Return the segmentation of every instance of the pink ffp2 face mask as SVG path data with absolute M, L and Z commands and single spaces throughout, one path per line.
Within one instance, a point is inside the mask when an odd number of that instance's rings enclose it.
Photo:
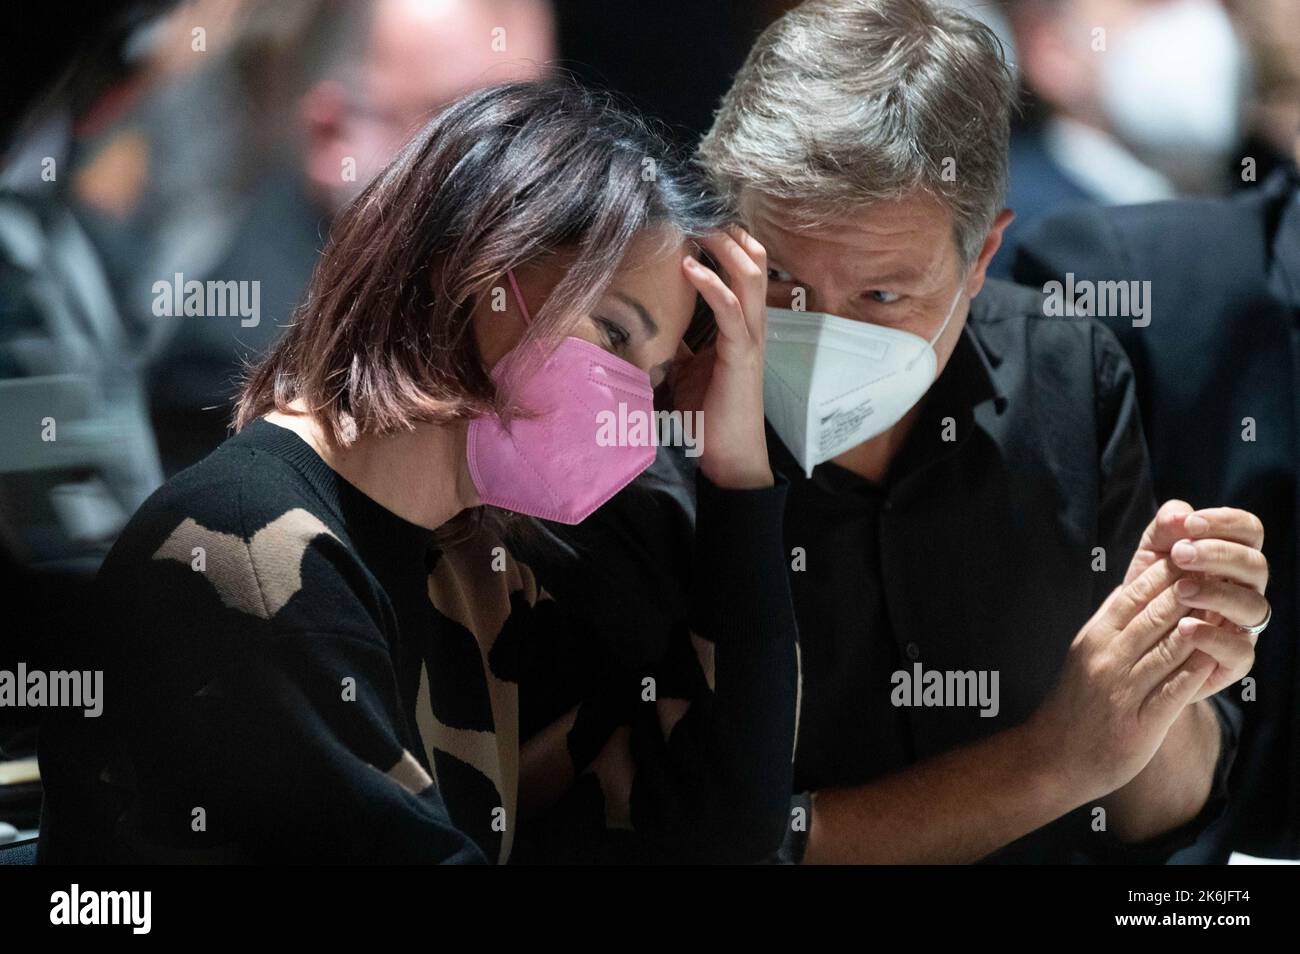
M 565 524 L 578 524 L 653 463 L 655 445 L 601 444 L 597 440 L 602 412 L 630 419 L 644 413 L 646 421 L 653 421 L 653 390 L 647 372 L 583 339 L 567 336 L 559 342 L 536 341 L 517 347 L 499 361 L 490 374 L 497 384 L 513 383 L 515 401 L 523 413 L 515 416 L 507 428 L 495 414 L 479 417 L 469 424 L 467 446 L 468 468 L 482 503 Z M 506 273 L 526 324 L 531 320 L 512 271 Z M 512 375 L 529 366 L 536 369 L 525 381 L 512 381 Z

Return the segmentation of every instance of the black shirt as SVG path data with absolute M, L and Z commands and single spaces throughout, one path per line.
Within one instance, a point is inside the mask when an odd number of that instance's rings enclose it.
M 1155 507 L 1131 370 L 1112 334 L 1093 320 L 1044 318 L 1039 294 L 1017 286 L 991 280 L 972 304 L 970 316 L 947 367 L 927 394 L 916 422 L 880 487 L 828 461 L 807 476 L 770 430 L 771 461 L 791 482 L 786 518 L 786 548 L 794 555 L 790 577 L 800 631 L 803 684 L 794 782 L 798 791 L 864 783 L 1026 720 L 1053 687 L 1071 640 L 1121 578 Z M 1183 844 L 1223 808 L 1217 797 L 1193 824 L 1140 851 L 1093 833 L 1088 805 L 1007 848 L 995 859 L 1060 862 L 1104 857 L 1156 860 Z M 997 706 L 895 706 L 895 671 L 914 676 L 928 670 L 997 674 Z M 1230 765 L 1234 747 L 1227 730 L 1221 766 Z M 1225 709 L 1220 724 L 1232 729 Z

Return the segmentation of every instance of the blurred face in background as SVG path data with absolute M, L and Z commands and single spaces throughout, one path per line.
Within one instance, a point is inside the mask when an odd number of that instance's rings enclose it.
M 1248 71 L 1247 52 L 1221 0 L 1014 0 L 1011 10 L 1021 72 L 1027 84 L 1053 113 L 1110 133 L 1142 158 L 1179 180 L 1213 168 L 1217 171 L 1240 137 Z
M 1300 162 L 1300 0 L 1235 0 L 1232 9 L 1251 48 L 1256 80 L 1257 98 L 1253 120 L 1256 131 L 1279 152 L 1292 154 Z
M 303 105 L 307 129 L 307 176 L 334 211 L 355 197 L 435 111 L 464 94 L 485 85 L 541 77 L 547 63 L 555 57 L 554 27 L 550 5 L 544 0 L 378 0 L 370 9 L 367 38 L 360 46 L 360 57 L 308 92 Z

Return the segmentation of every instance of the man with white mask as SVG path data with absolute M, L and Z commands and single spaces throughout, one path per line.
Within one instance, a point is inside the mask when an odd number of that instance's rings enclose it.
M 769 320 L 765 389 L 771 463 L 791 484 L 785 525 L 804 673 L 788 858 L 818 862 L 1161 861 L 1192 841 L 1223 810 L 1240 717 L 1230 698 L 1253 661 L 1254 639 L 1269 616 L 1259 520 L 1243 511 L 1171 500 L 1156 513 L 1131 371 L 1115 339 L 1097 321 L 1046 318 L 1041 294 L 985 278 L 1013 213 L 1003 208 L 1013 80 L 990 30 L 936 0 L 807 0 L 763 32 L 727 95 L 699 152 L 768 254 Z
M 922 399 L 937 375 L 937 361 L 934 345 L 950 325 L 961 295 L 958 288 L 938 330 L 930 340 L 897 329 L 826 315 L 769 307 L 769 340 L 765 364 L 765 414 L 811 478 L 815 466 L 837 457 L 895 426 Z
M 1009 118 L 1015 85 L 989 29 L 935 0 L 807 0 L 761 34 L 701 145 L 700 156 L 762 246 L 768 274 L 764 399 L 771 469 L 789 485 L 784 527 L 802 668 L 790 827 L 780 859 L 815 862 L 1163 862 L 1223 814 L 1241 714 L 1230 698 L 1253 663 L 1255 639 L 1269 617 L 1260 520 L 1215 500 L 1171 501 L 1156 512 L 1131 369 L 1114 337 L 1097 320 L 1046 318 L 1041 294 L 985 277 L 1012 213 L 1004 209 Z M 670 698 L 684 691 L 656 677 L 689 613 L 690 482 L 663 478 L 619 495 L 573 532 L 559 532 L 526 558 L 559 606 L 597 621 L 620 672 Z M 711 758 L 669 734 L 674 760 Z M 694 647 L 715 683 L 709 644 L 695 639 Z M 688 392 L 696 382 L 687 368 L 668 385 Z M 726 441 L 705 415 L 703 441 Z

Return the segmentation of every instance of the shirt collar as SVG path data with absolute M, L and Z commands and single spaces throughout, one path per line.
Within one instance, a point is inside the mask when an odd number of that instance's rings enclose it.
M 1166 177 L 1143 163 L 1112 136 L 1076 121 L 1064 118 L 1057 118 L 1049 122 L 1044 135 L 1045 146 L 1052 159 L 1076 182 L 1095 197 L 1106 204 L 1134 204 L 1175 198 L 1177 192 Z
M 976 409 L 990 403 L 999 415 L 1006 406 L 1006 398 L 999 384 L 996 370 L 1002 358 L 979 334 L 979 326 L 968 320 L 943 371 L 927 393 L 918 418 L 891 467 L 887 484 L 896 487 L 934 462 L 956 452 L 965 445 L 980 424 Z M 933 439 L 946 429 L 949 419 L 956 425 L 952 442 Z M 972 318 L 984 309 L 977 296 L 971 306 Z
M 973 410 L 976 406 L 991 400 L 999 414 L 1005 409 L 1007 398 L 998 380 L 997 369 L 1001 363 L 1002 357 L 992 344 L 981 337 L 973 319 L 984 311 L 986 307 L 978 295 L 971 303 L 971 312 L 945 369 L 931 388 L 931 394 L 942 394 L 951 399 L 948 403 Z

